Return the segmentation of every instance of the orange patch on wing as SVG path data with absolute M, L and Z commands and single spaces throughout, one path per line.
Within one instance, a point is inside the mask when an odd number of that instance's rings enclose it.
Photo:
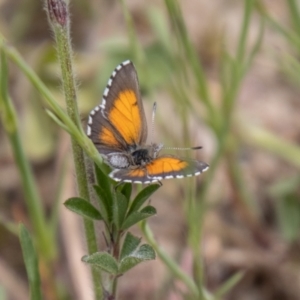
M 99 134 L 99 139 L 105 144 L 111 146 L 119 146 L 119 142 L 118 141 L 115 137 L 112 131 L 104 127 L 103 128 Z
M 147 165 L 148 175 L 151 176 L 155 176 L 158 174 L 164 174 L 174 172 L 180 172 L 180 171 L 185 169 L 188 165 L 188 163 L 177 158 L 169 157 L 164 157 L 160 158 L 157 158 Z
M 137 101 L 137 96 L 133 90 L 125 90 L 120 92 L 117 99 L 114 102 L 114 106 L 109 113 L 108 117 L 110 121 L 113 125 L 120 133 L 126 142 L 130 144 L 139 140 L 139 136 L 141 131 L 142 122 L 140 113 Z
M 131 175 L 129 176 L 136 177 L 141 177 L 145 176 L 145 170 L 141 169 L 133 169 L 135 170 L 131 170 L 129 174 Z

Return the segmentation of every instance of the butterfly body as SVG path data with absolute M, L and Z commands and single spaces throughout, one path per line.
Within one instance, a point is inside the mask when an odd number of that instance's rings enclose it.
M 146 144 L 147 136 L 147 125 L 144 111 L 139 89 L 137 74 L 133 64 L 129 61 L 125 61 L 115 68 L 104 91 L 103 96 L 102 103 L 90 112 L 87 130 L 87 134 L 91 139 L 104 159 L 113 169 L 109 176 L 117 181 L 140 183 L 149 183 L 171 178 L 179 178 L 199 175 L 199 174 L 208 169 L 208 164 L 195 160 L 182 159 L 171 155 L 159 155 L 160 150 L 163 148 L 163 144 Z
M 158 146 L 156 144 L 152 144 L 154 145 L 139 147 L 141 146 L 129 146 L 127 151 L 121 152 L 116 152 L 110 153 L 103 155 L 106 162 L 108 164 L 113 168 L 122 169 L 139 167 L 144 166 L 151 161 L 156 158 L 159 150 Z

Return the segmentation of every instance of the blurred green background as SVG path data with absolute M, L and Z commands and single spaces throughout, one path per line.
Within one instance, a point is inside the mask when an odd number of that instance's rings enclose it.
M 83 1 L 75 0 L 70 2 L 72 44 L 74 51 L 74 65 L 77 79 L 80 114 L 84 125 L 90 110 L 101 101 L 103 90 L 112 71 L 122 60 L 131 59 L 137 68 L 146 115 L 150 126 L 153 101 L 158 103 L 154 139 L 168 147 L 203 146 L 203 150 L 177 153 L 182 156 L 194 157 L 211 165 L 210 170 L 195 179 L 163 181 L 163 185 L 151 200 L 159 213 L 148 221 L 157 241 L 179 264 L 187 274 L 192 274 L 195 267 L 195 249 L 200 248 L 204 286 L 213 293 L 230 277 L 240 271 L 245 272 L 241 280 L 220 299 L 235 300 L 300 299 L 300 259 L 299 255 L 300 201 L 300 88 L 300 2 L 295 0 L 281 1 L 191 0 L 179 1 L 179 6 L 173 1 L 126 1 L 124 7 L 121 1 Z M 80 260 L 86 252 L 81 219 L 67 210 L 61 203 L 67 198 L 76 195 L 69 137 L 45 113 L 46 104 L 17 66 L 9 62 L 9 92 L 17 111 L 20 132 L 26 155 L 31 164 L 46 213 L 55 220 L 57 251 L 54 267 L 56 282 L 51 284 L 46 267 L 40 266 L 45 299 L 56 299 L 52 292 L 53 284 L 59 292 L 59 299 L 93 299 L 89 270 Z M 21 221 L 30 229 L 31 223 L 25 203 L 18 170 L 1 119 L 0 138 L 0 299 L 29 299 L 27 278 L 16 228 Z M 42 2 L 30 0 L 0 0 L 0 32 L 34 70 L 63 107 L 64 102 L 55 47 Z M 139 265 L 119 280 L 119 299 L 184 299 L 185 288 L 167 270 L 159 259 Z M 100 248 L 105 249 L 100 226 L 97 230 Z M 141 235 L 137 227 L 136 234 Z

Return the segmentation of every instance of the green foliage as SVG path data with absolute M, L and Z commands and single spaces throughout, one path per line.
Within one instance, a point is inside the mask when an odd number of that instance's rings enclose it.
M 134 236 L 130 233 L 127 233 L 127 234 L 124 241 L 120 256 L 120 260 L 122 260 L 126 257 L 127 257 L 136 250 L 141 241 L 141 239 Z
M 70 210 L 85 218 L 87 218 L 93 220 L 101 220 L 103 219 L 100 213 L 92 204 L 81 198 L 77 197 L 73 197 L 65 201 L 64 205 Z
M 156 214 L 156 209 L 151 206 L 142 207 L 149 197 L 158 189 L 159 185 L 152 185 L 148 186 L 137 195 L 133 201 L 130 200 L 133 185 L 126 183 L 119 187 L 114 186 L 104 170 L 95 165 L 95 177 L 98 183 L 93 187 L 96 193 L 99 210 L 82 198 L 76 197 L 70 198 L 65 202 L 65 206 L 72 211 L 86 218 L 96 221 L 104 221 L 106 231 L 105 235 L 108 248 L 108 252 L 97 252 L 84 256 L 82 260 L 92 266 L 113 276 L 112 279 L 114 283 L 104 287 L 108 294 L 114 295 L 116 291 L 114 289 L 119 276 L 143 261 L 155 259 L 155 253 L 152 247 L 146 244 L 139 246 L 140 240 L 128 232 L 122 244 L 121 238 L 128 229 L 132 226 Z
M 119 269 L 119 273 L 122 274 L 126 272 L 140 263 L 149 260 L 154 260 L 155 258 L 155 253 L 153 249 L 150 245 L 146 244 L 144 244 L 139 247 L 130 253 L 128 254 L 130 255 L 125 256 L 121 259 Z M 126 242 L 125 240 L 124 244 L 124 246 Z
M 277 213 L 279 218 L 279 222 L 283 235 L 286 240 L 290 242 L 294 242 L 298 240 L 299 236 L 300 224 L 300 214 L 299 193 L 292 192 L 285 195 L 278 200 L 277 207 Z
M 94 188 L 96 193 L 98 197 L 98 201 L 102 216 L 106 223 L 110 222 L 112 220 L 113 216 L 113 207 L 111 204 L 113 203 L 112 199 L 112 195 L 108 192 L 107 188 L 106 191 L 102 186 L 94 185 Z
M 114 195 L 113 208 L 113 220 L 117 230 L 120 230 L 123 222 L 126 215 L 127 209 L 128 209 L 129 199 L 128 199 L 121 193 L 117 191 L 116 192 Z
M 145 201 L 161 186 L 157 184 L 153 184 L 146 187 L 142 190 L 140 192 L 134 199 L 131 204 L 130 207 L 128 214 L 130 214 L 133 212 L 138 210 L 145 202 Z
M 110 254 L 106 252 L 97 252 L 93 254 L 88 256 L 84 256 L 81 260 L 91 265 L 99 268 L 104 271 L 113 275 L 117 275 L 118 273 L 118 263 L 116 259 Z
M 237 273 L 233 275 L 222 284 L 215 293 L 214 296 L 214 300 L 223 299 L 224 296 L 243 279 L 244 275 L 245 272 L 237 272 Z
M 30 287 L 30 299 L 33 300 L 38 300 L 42 299 L 42 297 L 40 279 L 38 264 L 38 258 L 31 239 L 29 233 L 23 224 L 20 224 L 19 229 L 19 236 L 22 248 L 23 256 L 25 264 L 28 277 L 28 279 Z
M 125 198 L 129 199 L 131 197 L 132 189 L 132 184 L 129 183 L 125 183 L 122 188 L 121 191 L 121 192 L 125 197 Z
M 0 299 L 2 300 L 4 300 L 8 299 L 5 292 L 5 290 L 0 284 Z
M 300 65 L 299 60 L 295 58 L 300 55 L 300 16 L 299 3 L 294 0 L 288 0 L 286 3 L 288 14 L 288 18 L 290 22 L 289 26 L 282 24 L 273 17 L 265 8 L 262 4 L 258 6 L 261 14 L 268 24 L 272 28 L 286 40 L 293 51 L 281 53 L 275 57 L 277 60 L 281 69 L 295 86 L 299 86 L 300 79 L 299 75 Z M 295 242 L 299 236 L 300 221 L 299 206 L 299 175 L 287 179 L 284 179 L 274 184 L 270 190 L 270 195 L 276 199 L 276 204 L 275 206 L 280 228 L 283 236 L 288 242 Z M 299 168 L 300 164 L 300 147 L 294 143 L 284 140 L 275 133 L 267 132 L 263 130 L 256 129 L 251 131 L 249 135 L 256 145 L 265 149 L 288 162 L 292 166 Z
M 112 275 L 118 276 L 122 275 L 135 266 L 142 262 L 155 259 L 155 253 L 152 247 L 146 244 L 139 246 L 141 240 L 130 233 L 127 233 L 123 245 L 119 262 L 111 255 L 106 252 L 98 252 L 93 254 L 89 256 L 85 256 L 81 259 L 92 266 L 97 267 L 106 272 Z
M 127 216 L 122 225 L 122 230 L 125 230 L 137 223 L 152 216 L 156 214 L 156 210 L 152 205 L 151 207 L 150 205 L 145 207 L 139 211 L 134 211 Z
M 272 186 L 270 190 L 270 194 L 275 198 L 276 202 L 275 209 L 276 207 L 276 212 L 279 222 L 280 229 L 284 239 L 291 243 L 296 242 L 299 237 L 300 223 L 300 205 L 299 201 L 300 195 L 300 176 L 298 175 L 281 181 Z
M 25 200 L 36 235 L 38 248 L 41 250 L 43 258 L 47 260 L 53 258 L 56 250 L 55 245 L 52 239 L 53 237 L 47 227 L 47 223 L 42 206 L 40 197 L 30 164 L 27 158 L 21 141 L 18 121 L 15 108 L 8 93 L 8 71 L 6 59 L 7 54 L 2 47 L 1 50 L 0 91 L 0 103 L 1 115 L 4 123 L 4 127 L 9 138 L 15 160 L 19 171 L 24 193 Z M 0 43 L 3 42 L 0 35 Z
M 98 197 L 97 198 L 101 213 L 106 224 L 108 224 L 112 221 L 113 215 L 113 196 L 111 190 L 111 185 L 110 180 L 105 172 L 97 166 L 95 166 L 95 170 L 96 180 L 99 184 L 100 185 L 94 185 L 94 188 L 96 193 Z
M 112 203 L 111 181 L 109 177 L 107 175 L 108 171 L 108 167 L 104 166 L 106 165 L 101 165 L 101 169 L 98 165 L 95 165 L 95 169 L 96 181 L 102 189 L 101 193 L 98 194 L 98 196 L 104 201 L 106 198 L 106 202 Z M 104 196 L 102 196 L 103 194 L 103 192 L 105 192 Z M 103 197 L 104 199 L 101 198 Z

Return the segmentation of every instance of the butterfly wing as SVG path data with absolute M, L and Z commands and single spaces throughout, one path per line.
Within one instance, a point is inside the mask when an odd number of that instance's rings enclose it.
M 208 164 L 200 161 L 194 160 L 182 159 L 175 156 L 166 155 L 157 158 L 152 161 L 142 168 L 132 169 L 121 169 L 123 170 L 116 169 L 110 173 L 110 177 L 117 181 L 133 182 L 138 183 L 148 183 L 158 181 L 163 179 L 180 178 L 187 177 L 196 176 L 207 170 L 209 168 Z
M 147 125 L 143 105 L 140 94 L 137 73 L 133 64 L 131 61 L 125 61 L 115 68 L 109 80 L 106 88 L 103 94 L 102 104 L 98 106 L 90 112 L 88 124 L 87 133 L 101 154 L 106 154 L 113 152 L 123 152 L 137 145 L 141 145 L 145 144 L 147 136 Z

